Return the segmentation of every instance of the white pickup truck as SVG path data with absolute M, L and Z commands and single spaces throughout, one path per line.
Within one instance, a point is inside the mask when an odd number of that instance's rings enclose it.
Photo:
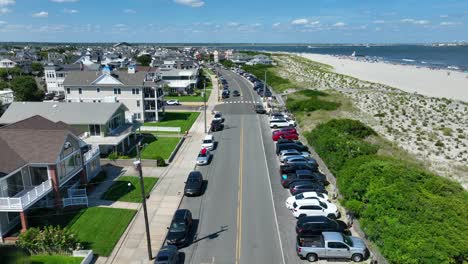
M 347 236 L 338 232 L 322 232 L 322 235 L 306 237 L 297 237 L 296 246 L 296 251 L 300 258 L 306 259 L 310 262 L 314 262 L 320 259 L 350 259 L 355 262 L 360 262 L 369 257 L 369 252 L 363 240 L 357 237 Z

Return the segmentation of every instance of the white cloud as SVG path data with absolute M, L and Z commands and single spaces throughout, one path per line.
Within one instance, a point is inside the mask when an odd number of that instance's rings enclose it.
M 346 24 L 342 22 L 338 22 L 332 25 L 335 27 L 342 27 L 346 25 Z
M 276 27 L 277 27 L 281 25 L 282 24 L 278 22 L 276 23 L 275 23 L 271 26 Z
M 200 0 L 174 0 L 175 3 L 192 7 L 202 7 L 205 3 L 204 1 Z
M 60 3 L 70 3 L 77 2 L 80 0 L 50 0 L 51 2 Z
M 450 16 L 448 15 L 447 15 L 443 14 L 445 15 L 441 15 L 438 17 L 443 18 L 447 18 Z
M 79 11 L 75 9 L 64 9 L 63 12 L 69 14 L 74 14 L 79 13 Z
M 8 23 L 5 21 L 0 21 L 0 25 Z
M 375 24 L 383 24 L 386 22 L 383 20 L 376 20 L 372 22 Z
M 405 18 L 407 19 L 401 19 L 400 22 L 405 23 L 409 23 L 417 25 L 426 25 L 431 23 L 430 21 L 426 20 L 417 20 L 409 18 Z
M 296 25 L 304 25 L 309 23 L 309 20 L 305 18 L 300 18 L 302 19 L 297 19 L 292 21 L 291 24 Z
M 10 13 L 11 11 L 11 9 L 5 7 L 1 7 L 3 8 L 0 8 L 0 15 Z
M 231 27 L 236 27 L 240 25 L 239 23 L 235 22 L 229 22 L 227 25 Z
M 445 22 L 441 22 L 440 25 L 441 26 L 447 26 L 458 25 L 462 24 L 459 22 L 455 22 L 447 21 L 443 21 Z
M 48 17 L 49 13 L 45 11 L 40 11 L 42 12 L 35 13 L 31 16 L 36 17 L 42 18 L 47 17 Z
M 17 2 L 14 0 L 0 0 L 0 7 L 3 6 L 13 5 Z
M 129 14 L 134 14 L 137 12 L 135 10 L 131 9 L 126 9 L 122 12 Z

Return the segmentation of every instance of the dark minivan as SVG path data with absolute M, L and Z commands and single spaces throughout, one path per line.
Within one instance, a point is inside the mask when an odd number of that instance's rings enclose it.
M 186 196 L 201 195 L 203 186 L 203 177 L 200 171 L 193 171 L 189 173 L 187 180 L 185 183 L 184 193 Z
M 347 224 L 342 221 L 338 220 L 331 219 L 325 216 L 307 216 L 298 219 L 296 226 L 296 233 L 301 236 L 306 236 L 319 235 L 323 232 L 333 232 L 348 233 L 349 231 Z

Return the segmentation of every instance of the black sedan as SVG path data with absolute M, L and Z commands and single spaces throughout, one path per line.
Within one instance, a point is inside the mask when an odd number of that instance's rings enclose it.
M 296 226 L 296 233 L 301 236 L 306 236 L 319 235 L 323 232 L 334 232 L 347 233 L 349 232 L 347 224 L 342 221 L 338 220 L 331 219 L 327 217 L 323 216 L 306 216 L 308 217 L 303 217 L 298 220 Z
M 167 234 L 166 240 L 169 245 L 183 246 L 188 244 L 191 232 L 193 219 L 192 221 L 192 215 L 190 211 L 186 209 L 180 209 L 175 212 L 172 221 Z
M 177 264 L 179 261 L 179 253 L 177 247 L 172 245 L 168 245 L 161 248 L 155 258 L 155 264 Z
M 198 171 L 191 171 L 189 175 L 186 182 L 185 183 L 184 194 L 187 196 L 200 195 L 202 192 L 203 183 L 203 179 L 202 174 Z
M 233 97 L 239 97 L 240 96 L 240 92 L 236 90 L 234 90 L 233 93 Z
M 265 108 L 261 105 L 255 105 L 255 112 L 258 114 L 266 114 L 266 112 Z
M 224 129 L 224 123 L 223 125 L 222 120 L 212 120 L 210 130 L 213 132 L 220 131 Z

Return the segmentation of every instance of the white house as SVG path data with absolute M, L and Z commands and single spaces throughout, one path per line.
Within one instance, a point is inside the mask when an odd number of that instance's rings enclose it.
M 199 68 L 194 68 L 192 69 L 161 69 L 159 73 L 161 77 L 161 79 L 167 83 L 173 92 L 188 93 L 192 93 L 194 88 L 196 88 L 198 82 Z
M 12 90 L 7 89 L 5 90 L 0 90 L 0 102 L 4 105 L 11 104 L 14 100 L 14 95 Z
M 0 68 L 14 68 L 17 64 L 16 62 L 9 59 L 1 59 L 0 62 Z
M 92 102 L 96 103 L 105 102 L 122 102 L 128 109 L 125 117 L 128 122 L 139 121 L 137 122 L 158 121 L 160 112 L 164 112 L 164 100 L 163 83 L 154 72 L 137 71 L 135 66 L 129 66 L 127 71 L 113 71 L 107 66 L 100 71 L 78 71 L 70 72 L 65 79 L 64 85 L 66 101 L 71 102 Z

